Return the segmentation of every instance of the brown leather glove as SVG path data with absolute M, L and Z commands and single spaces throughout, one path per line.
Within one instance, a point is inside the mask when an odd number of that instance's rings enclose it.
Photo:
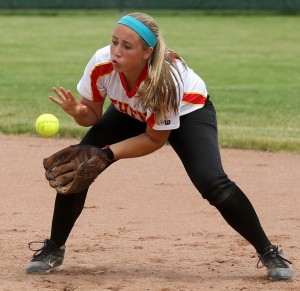
M 102 149 L 96 146 L 84 145 L 77 144 L 79 145 L 72 145 L 64 149 L 57 152 L 49 157 L 44 159 L 43 164 L 46 171 L 45 175 L 51 187 L 55 189 L 58 193 L 67 195 L 68 194 L 77 193 L 87 189 L 91 185 L 101 172 L 103 172 L 113 161 L 113 153 L 108 146 Z

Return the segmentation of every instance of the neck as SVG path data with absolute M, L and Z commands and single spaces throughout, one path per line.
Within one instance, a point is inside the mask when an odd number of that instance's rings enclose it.
M 146 64 L 144 64 L 144 65 L 141 69 L 133 71 L 127 72 L 123 72 L 123 74 L 125 78 L 127 86 L 128 89 L 131 90 L 135 88 L 138 84 L 141 78 L 144 78 L 143 74 L 147 72 L 146 69 Z

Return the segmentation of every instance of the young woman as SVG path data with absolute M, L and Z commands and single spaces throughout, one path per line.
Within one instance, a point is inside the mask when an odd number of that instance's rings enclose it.
M 228 224 L 253 245 L 263 266 L 267 267 L 269 278 L 276 280 L 293 278 L 293 272 L 289 261 L 284 258 L 281 248 L 272 244 L 263 230 L 253 207 L 243 192 L 226 174 L 223 169 L 218 146 L 216 113 L 203 80 L 189 68 L 177 54 L 167 49 L 156 24 L 151 16 L 141 13 L 133 13 L 121 18 L 115 27 L 110 45 L 97 51 L 86 66 L 83 76 L 79 82 L 77 88 L 82 97 L 78 102 L 72 92 L 63 88 L 53 90 L 58 97 L 49 96 L 51 100 L 58 105 L 81 126 L 92 126 L 80 143 L 102 147 L 109 145 L 111 158 L 115 160 L 138 157 L 149 154 L 159 149 L 168 141 L 181 160 L 191 180 L 200 193 L 212 206 L 216 207 Z M 44 240 L 42 249 L 38 249 L 25 269 L 29 273 L 47 273 L 53 270 L 61 270 L 65 251 L 65 244 L 72 229 L 83 208 L 88 190 L 69 195 L 57 194 L 56 198 L 50 239 Z M 106 97 L 110 98 L 111 104 L 103 114 L 103 105 Z

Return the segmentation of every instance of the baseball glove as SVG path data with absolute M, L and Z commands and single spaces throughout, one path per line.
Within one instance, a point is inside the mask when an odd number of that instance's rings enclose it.
M 107 168 L 113 161 L 113 153 L 108 147 L 102 149 L 95 146 L 83 145 L 77 144 L 79 145 L 72 145 L 55 153 L 49 157 L 44 159 L 43 164 L 46 171 L 45 175 L 51 187 L 55 189 L 58 193 L 67 195 L 68 194 L 77 193 L 87 189 L 92 184 L 99 174 Z M 109 159 L 110 156 L 112 159 Z

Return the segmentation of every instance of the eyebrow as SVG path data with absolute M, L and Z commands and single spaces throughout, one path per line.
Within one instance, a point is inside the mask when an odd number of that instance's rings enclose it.
M 127 44 L 132 46 L 133 44 L 125 40 L 121 41 Z M 112 35 L 112 38 L 114 38 L 118 40 L 118 38 L 116 36 Z

